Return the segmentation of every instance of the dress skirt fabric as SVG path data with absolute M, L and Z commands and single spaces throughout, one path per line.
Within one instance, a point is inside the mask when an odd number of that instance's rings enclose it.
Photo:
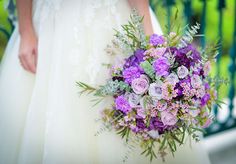
M 5 54 L 0 67 L 0 164 L 109 164 L 111 163 L 116 164 L 121 163 L 128 149 L 118 135 L 113 132 L 105 132 L 98 136 L 93 135 L 99 130 L 101 123 L 95 121 L 99 116 L 99 111 L 109 104 L 110 100 L 104 102 L 93 108 L 90 96 L 85 96 L 79 97 L 76 85 L 76 81 L 81 81 L 96 86 L 104 83 L 108 76 L 108 70 L 102 64 L 111 62 L 112 57 L 106 54 L 104 50 L 107 44 L 109 44 L 114 34 L 114 28 L 117 29 L 129 19 L 129 15 L 131 10 L 127 1 L 123 0 L 39 0 L 35 0 L 33 14 L 34 25 L 38 36 L 38 56 L 37 73 L 34 75 L 24 70 L 19 63 L 18 53 L 20 38 L 17 26 L 6 48 Z M 175 164 L 180 163 L 205 164 L 209 163 L 206 153 L 200 151 L 200 145 L 193 144 L 193 148 L 191 150 L 188 145 L 181 147 L 175 158 L 168 156 L 166 163 Z M 150 161 L 141 155 L 137 148 L 137 152 L 131 153 L 127 163 L 144 164 Z M 152 12 L 153 23 L 156 33 L 161 33 L 160 27 Z M 162 163 L 160 158 L 152 163 Z

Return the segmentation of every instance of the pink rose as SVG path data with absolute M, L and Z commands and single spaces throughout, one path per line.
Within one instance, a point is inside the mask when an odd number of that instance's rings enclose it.
M 164 110 L 161 114 L 161 119 L 164 125 L 171 125 L 169 126 L 174 125 L 176 124 L 178 120 L 176 116 L 173 114 L 169 112 L 165 111 Z
M 140 76 L 140 77 L 133 80 L 131 84 L 131 86 L 133 90 L 136 94 L 142 94 L 146 92 L 148 90 L 149 86 L 149 80 L 147 76 L 143 75 Z

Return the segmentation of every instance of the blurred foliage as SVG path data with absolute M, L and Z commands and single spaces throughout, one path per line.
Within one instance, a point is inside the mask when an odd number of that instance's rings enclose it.
M 10 30 L 10 25 L 7 19 L 8 14 L 6 10 L 4 8 L 4 1 L 2 1 L 0 0 L 0 26 L 4 27 L 6 30 Z M 5 47 L 7 43 L 7 38 L 4 34 L 0 32 L 0 60 L 4 52 Z
M 234 1 L 232 0 L 226 0 L 226 8 L 224 9 L 223 22 L 223 42 L 222 40 L 223 46 L 223 54 L 228 54 L 229 50 L 232 45 L 233 34 L 234 26 Z M 206 25 L 206 32 L 205 36 L 207 42 L 214 42 L 217 38 L 218 40 L 218 29 L 219 13 L 217 9 L 218 4 L 218 0 L 207 0 L 207 4 Z M 155 6 L 156 14 L 161 25 L 163 30 L 165 31 L 167 23 L 167 14 L 166 9 L 163 5 L 164 0 L 152 0 L 152 3 L 156 5 Z M 196 22 L 196 21 L 201 23 L 201 19 L 202 9 L 203 5 L 202 0 L 192 0 L 192 18 L 191 22 Z M 183 2 L 186 0 L 175 0 L 175 4 L 172 8 L 172 15 L 173 17 L 177 9 L 178 11 L 178 18 L 179 22 L 181 22 L 183 26 L 187 23 L 190 23 L 182 20 L 186 20 L 184 16 L 184 9 Z

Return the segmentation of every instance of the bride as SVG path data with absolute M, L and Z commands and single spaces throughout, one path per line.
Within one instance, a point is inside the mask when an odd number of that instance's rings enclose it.
M 149 7 L 148 0 L 27 0 L 17 0 L 17 5 L 19 21 L 6 49 L 1 65 L 0 77 L 0 164 L 7 164 L 102 164 L 121 163 L 128 149 L 116 133 L 104 132 L 98 136 L 94 135 L 100 125 L 95 120 L 99 115 L 99 111 L 106 103 L 91 109 L 90 97 L 79 97 L 75 82 L 82 81 L 94 86 L 104 83 L 108 74 L 107 69 L 101 64 L 110 62 L 112 58 L 104 52 L 104 48 L 111 40 L 114 33 L 113 29 L 117 29 L 129 19 L 131 8 L 136 8 L 140 14 L 144 16 L 144 28 L 147 35 L 154 33 L 162 34 L 157 21 Z M 199 144 L 192 143 L 191 149 L 188 142 L 185 146 L 180 147 L 174 158 L 168 154 L 165 164 L 183 164 L 187 163 L 198 164 L 208 164 L 209 160 L 206 153 Z M 140 151 L 138 150 L 130 154 L 127 163 L 143 164 L 150 163 L 148 159 L 140 155 Z M 162 164 L 162 160 L 158 158 L 152 162 Z

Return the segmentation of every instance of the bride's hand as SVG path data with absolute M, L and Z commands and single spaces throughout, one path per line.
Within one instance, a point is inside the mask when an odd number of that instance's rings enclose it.
M 21 35 L 19 51 L 19 59 L 21 64 L 24 69 L 32 73 L 36 73 L 37 59 L 37 53 L 38 55 L 37 48 L 38 44 L 37 41 L 37 37 L 33 29 L 32 32 L 29 32 L 23 35 Z
M 35 32 L 32 20 L 32 0 L 16 0 L 17 9 L 19 21 L 20 44 L 19 51 L 19 58 L 20 62 L 24 69 L 32 73 L 35 73 L 36 71 L 37 59 L 37 46 L 38 46 L 36 33 Z

